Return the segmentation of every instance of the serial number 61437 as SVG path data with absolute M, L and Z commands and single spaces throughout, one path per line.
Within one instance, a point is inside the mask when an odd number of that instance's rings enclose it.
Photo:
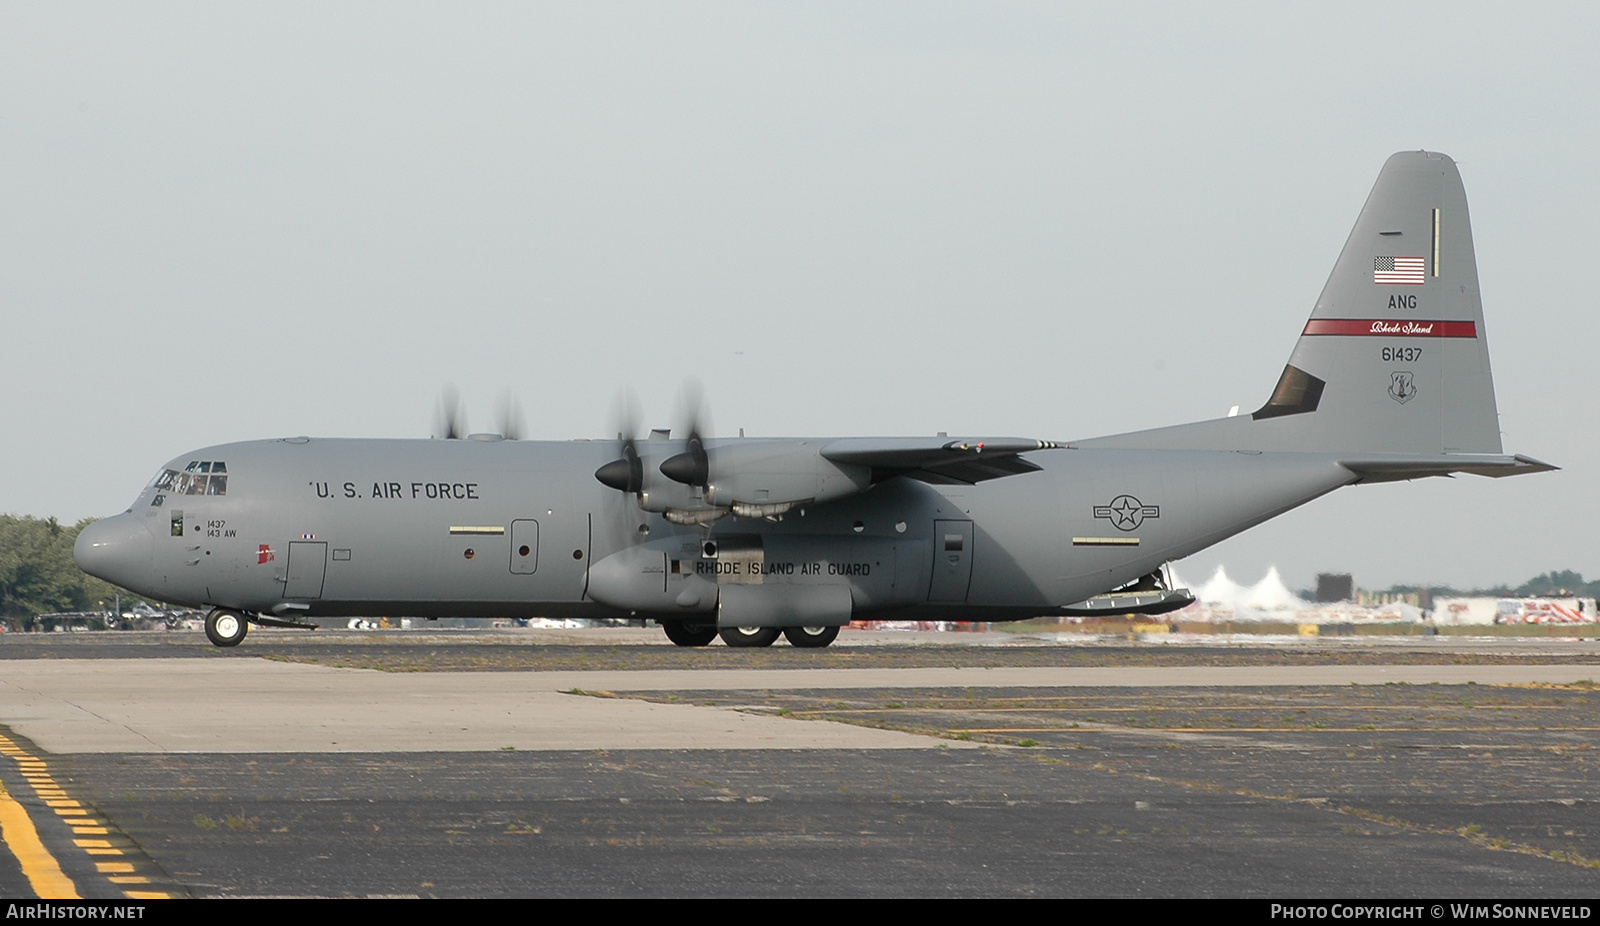
M 1413 362 L 1419 360 L 1423 353 L 1423 347 L 1381 347 L 1381 359 L 1385 362 Z

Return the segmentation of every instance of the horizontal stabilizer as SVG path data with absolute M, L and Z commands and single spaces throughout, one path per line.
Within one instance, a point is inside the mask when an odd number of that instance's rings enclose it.
M 1367 454 L 1340 459 L 1340 465 L 1357 475 L 1362 483 L 1401 481 L 1434 476 L 1448 476 L 1459 472 L 1496 478 L 1514 475 L 1553 471 L 1560 468 L 1525 455 L 1475 454 L 1451 454 L 1410 456 L 1398 454 Z

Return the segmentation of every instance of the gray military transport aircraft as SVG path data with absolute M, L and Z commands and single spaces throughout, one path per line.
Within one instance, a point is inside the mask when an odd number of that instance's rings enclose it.
M 1495 477 L 1551 470 L 1550 464 L 1502 452 L 1465 192 L 1456 165 L 1443 154 L 1412 150 L 1388 159 L 1269 399 L 1251 414 L 1094 439 L 1061 441 L 988 437 L 723 439 L 658 431 L 643 439 L 533 443 L 484 434 L 452 440 L 283 439 L 227 444 L 186 453 L 167 464 L 126 512 L 89 525 L 77 540 L 76 559 L 83 571 L 156 599 L 210 608 L 205 631 L 218 647 L 239 644 L 251 623 L 304 627 L 309 617 L 358 615 L 616 617 L 654 618 L 677 645 L 767 646 L 782 633 L 794 646 L 825 647 L 852 618 L 1006 621 L 1051 614 L 1172 610 L 1194 599 L 1162 580 L 1164 566 L 1342 486 L 1464 473 Z

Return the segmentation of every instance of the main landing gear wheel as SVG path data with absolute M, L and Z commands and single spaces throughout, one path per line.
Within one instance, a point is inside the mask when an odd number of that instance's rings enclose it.
M 660 624 L 671 642 L 681 647 L 701 647 L 709 645 L 719 634 L 714 623 L 696 623 L 685 621 L 664 621 Z
M 218 647 L 232 647 L 240 643 L 246 636 L 248 629 L 248 622 L 242 613 L 234 610 L 217 608 L 212 610 L 205 619 L 205 632 L 210 641 Z
M 766 647 L 775 642 L 780 632 L 779 628 L 745 627 L 731 627 L 723 629 L 719 633 L 725 644 L 731 647 Z
M 806 626 L 785 628 L 783 634 L 792 646 L 802 648 L 819 648 L 829 646 L 837 637 L 840 630 L 839 626 Z

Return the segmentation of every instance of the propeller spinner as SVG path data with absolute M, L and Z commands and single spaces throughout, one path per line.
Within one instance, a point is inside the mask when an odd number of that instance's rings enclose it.
M 595 478 L 604 485 L 622 492 L 637 494 L 643 489 L 643 465 L 637 453 L 634 437 L 629 436 L 623 440 L 622 457 L 600 467 L 595 473 Z
M 659 468 L 662 474 L 675 481 L 687 485 L 705 487 L 709 482 L 709 458 L 700 435 L 696 433 L 691 433 L 687 443 L 685 452 L 675 455 L 662 462 Z

